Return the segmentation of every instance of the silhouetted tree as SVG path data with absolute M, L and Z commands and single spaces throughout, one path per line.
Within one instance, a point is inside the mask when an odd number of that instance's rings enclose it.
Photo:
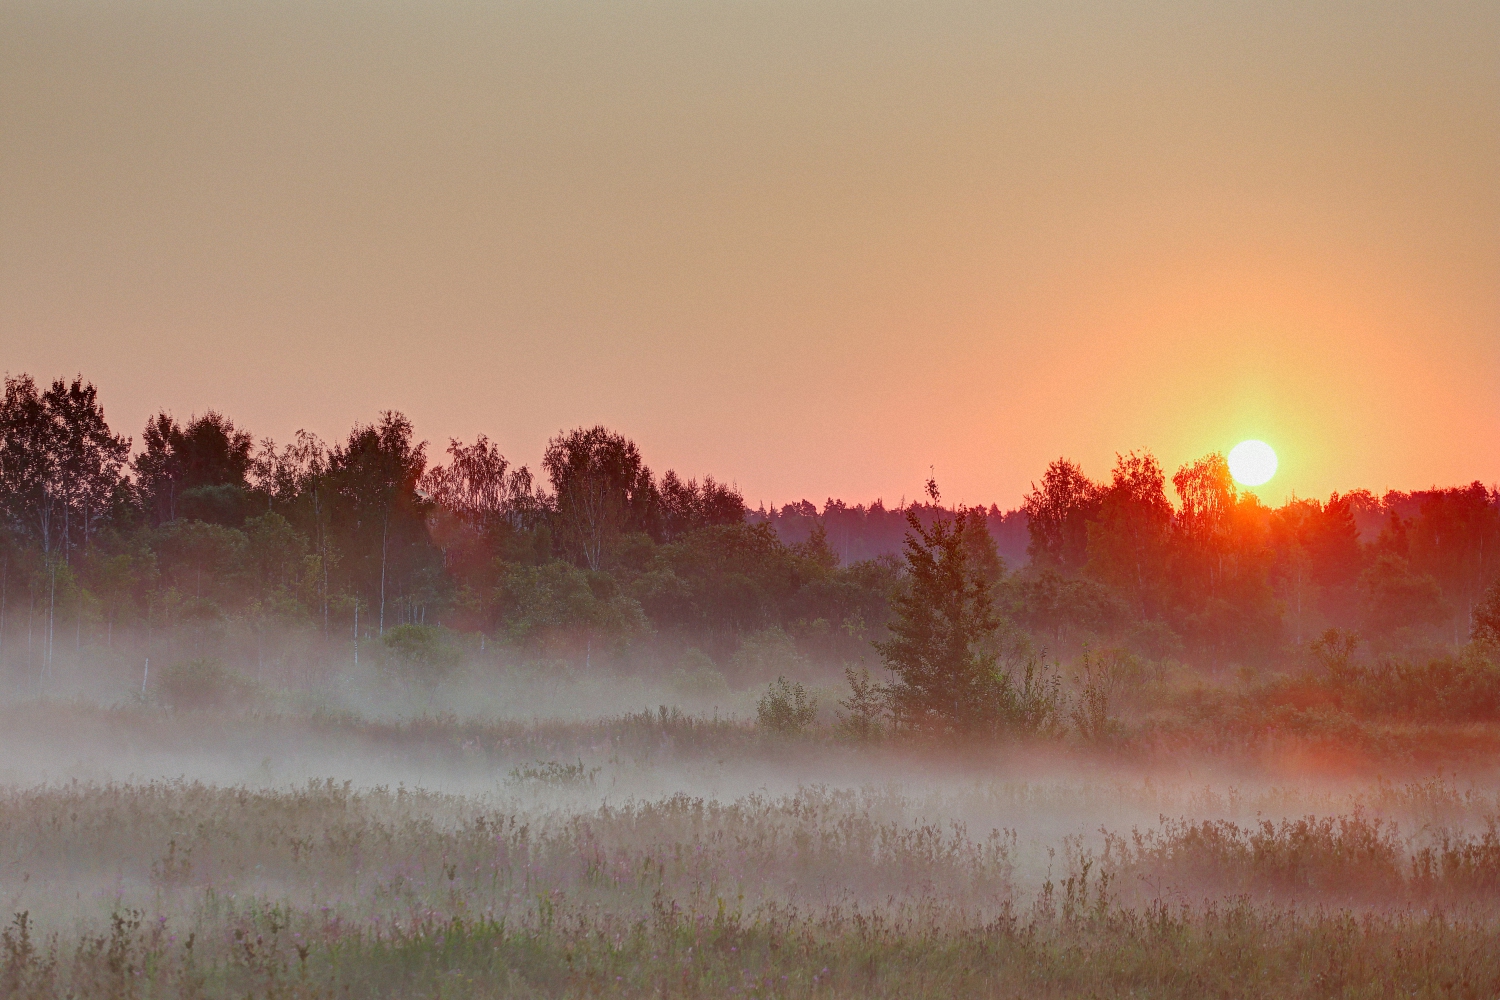
M 469 447 L 452 438 L 448 450 L 451 462 L 446 466 L 435 466 L 424 475 L 420 484 L 423 492 L 436 506 L 459 521 L 476 535 L 483 536 L 504 523 L 519 529 L 537 510 L 539 501 L 535 494 L 532 474 L 525 466 L 511 470 L 509 462 L 483 434 Z
M 1206 557 L 1216 557 L 1226 548 L 1232 528 L 1232 520 L 1237 500 L 1237 492 L 1226 460 L 1222 454 L 1214 453 L 1180 468 L 1172 479 L 1181 503 L 1175 522 L 1176 533 L 1187 546 Z
M 558 537 L 567 555 L 594 571 L 601 569 L 612 545 L 627 530 L 648 530 L 655 511 L 657 494 L 649 470 L 644 464 L 635 443 L 601 426 L 564 433 L 549 441 L 543 460 L 555 494 Z
M 97 398 L 96 387 L 76 377 L 71 383 L 56 380 L 43 396 L 43 404 L 54 425 L 55 462 L 62 503 L 61 543 L 65 554 L 79 544 L 86 552 L 101 513 L 109 507 L 121 482 L 121 470 L 130 449 L 130 440 L 112 433 Z
M 1472 613 L 1489 583 L 1500 574 L 1500 497 L 1476 481 L 1465 487 L 1428 491 L 1422 495 L 1419 515 L 1409 529 L 1409 557 L 1415 570 L 1432 576 L 1438 583 L 1453 617 L 1453 640 L 1458 643 L 1472 629 Z
M 5 378 L 4 400 L 0 402 L 0 507 L 10 525 L 24 538 L 28 539 L 47 555 L 54 549 L 54 517 L 62 506 L 64 490 L 60 479 L 61 471 L 58 424 L 29 375 Z
M 1390 553 L 1382 553 L 1362 576 L 1361 581 L 1365 601 L 1366 633 L 1370 635 L 1386 635 L 1398 630 L 1438 624 L 1443 621 L 1447 613 L 1437 581 L 1431 575 L 1415 573 L 1408 560 Z
M 873 643 L 895 678 L 891 686 L 892 709 L 903 725 L 919 729 L 973 731 L 995 726 L 1001 719 L 1008 685 L 986 643 L 1000 626 L 987 581 L 972 560 L 964 529 L 965 509 L 956 518 L 939 518 L 925 528 L 914 514 L 908 513 L 909 532 L 906 539 L 907 583 L 894 599 L 889 640 Z M 939 498 L 935 483 L 929 482 L 929 493 L 935 505 Z
M 1494 647 L 1500 648 L 1500 579 L 1491 584 L 1474 610 L 1470 636 L 1472 640 Z
M 350 542 L 343 547 L 365 565 L 365 580 L 374 580 L 379 632 L 384 633 L 389 582 L 394 568 L 406 573 L 415 568 L 413 548 L 426 544 L 425 507 L 416 489 L 425 467 L 425 442 L 414 442 L 411 422 L 399 412 L 385 411 L 376 425 L 355 425 L 345 444 L 333 450 L 331 467 L 341 505 L 341 525 Z M 393 552 L 402 558 L 392 559 Z
M 706 476 L 701 486 L 696 480 L 690 479 L 684 482 L 670 469 L 663 477 L 659 486 L 659 532 L 661 540 L 670 541 L 687 532 L 710 525 L 733 524 L 743 521 L 745 514 L 744 498 L 730 486 L 716 482 L 712 476 Z
M 149 419 L 142 436 L 143 450 L 134 463 L 142 494 L 156 525 L 185 516 L 234 526 L 249 512 L 248 494 L 253 442 L 250 433 L 236 428 L 233 421 L 212 409 L 182 427 L 164 411 Z
M 1084 475 L 1078 465 L 1063 457 L 1049 464 L 1039 488 L 1034 482 L 1023 503 L 1030 540 L 1028 553 L 1033 564 L 1040 568 L 1051 568 L 1071 573 L 1083 569 L 1088 557 L 1088 522 L 1097 515 L 1102 497 L 1102 488 Z
M 1103 489 L 1097 519 L 1088 524 L 1088 574 L 1116 589 L 1140 616 L 1153 617 L 1160 612 L 1160 596 L 1164 581 L 1173 510 L 1164 492 L 1165 476 L 1158 461 L 1148 452 L 1132 452 L 1117 457 L 1110 484 Z
M 308 568 L 306 578 L 313 582 L 316 595 L 315 608 L 325 635 L 329 633 L 330 577 L 339 558 L 330 531 L 337 496 L 332 474 L 332 453 L 319 437 L 305 430 L 298 430 L 294 440 L 278 450 L 273 440 L 266 439 L 252 462 L 250 476 L 254 489 L 266 499 L 268 514 L 276 507 L 302 533 L 316 563 Z

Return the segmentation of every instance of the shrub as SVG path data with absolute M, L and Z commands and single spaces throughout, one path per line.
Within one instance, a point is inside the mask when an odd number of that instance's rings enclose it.
M 519 765 L 511 769 L 508 773 L 509 780 L 514 783 L 531 783 L 562 786 L 573 785 L 594 785 L 600 767 L 586 767 L 580 759 L 574 763 L 565 763 L 554 760 Z
M 889 712 L 889 699 L 887 689 L 871 679 L 868 669 L 862 667 L 857 671 L 851 666 L 846 666 L 844 672 L 851 691 L 850 697 L 838 703 L 848 712 L 839 714 L 839 731 L 844 735 L 861 742 L 868 742 L 879 738 L 883 730 L 883 721 Z
M 729 668 L 737 687 L 747 687 L 790 672 L 795 674 L 806 669 L 807 661 L 798 651 L 794 639 L 779 626 L 774 626 L 745 635 L 739 648 L 730 659 Z
M 757 723 L 759 727 L 771 732 L 791 735 L 799 733 L 814 721 L 818 710 L 814 699 L 801 682 L 788 682 L 785 677 L 778 677 L 760 698 L 757 707 Z
M 684 657 L 681 665 L 673 671 L 669 683 L 673 690 L 682 697 L 697 698 L 723 698 L 729 695 L 729 687 L 725 678 L 707 655 L 696 649 L 690 649 Z
M 200 709 L 218 707 L 248 698 L 256 692 L 254 684 L 227 668 L 217 660 L 202 658 L 171 665 L 163 673 L 156 690 L 156 697 L 163 704 L 176 709 Z
M 1311 673 L 1273 683 L 1249 697 L 1272 706 L 1289 705 L 1302 708 L 1325 706 L 1357 718 L 1439 723 L 1491 721 L 1500 717 L 1500 666 L 1490 661 L 1481 649 L 1470 647 L 1457 656 L 1446 655 L 1415 662 L 1385 660 L 1373 663 L 1349 663 L 1341 648 L 1330 654 L 1326 648 L 1313 650 L 1325 664 L 1326 673 Z
M 1058 671 L 1049 666 L 1044 658 L 1029 657 L 1020 673 L 1019 682 L 1009 674 L 1003 675 L 1000 723 L 1003 731 L 1017 735 L 1051 737 L 1060 736 L 1065 729 L 1063 716 L 1065 705 Z
M 1129 654 L 1111 650 L 1096 657 L 1086 652 L 1083 659 L 1079 695 L 1068 716 L 1083 741 L 1094 743 L 1102 742 L 1119 728 L 1109 716 L 1111 693 L 1119 685 L 1134 682 L 1138 684 L 1142 673 L 1140 663 Z
M 1472 617 L 1471 638 L 1478 643 L 1500 649 L 1500 578 L 1487 589 L 1479 604 L 1473 610 Z
M 406 624 L 389 630 L 382 639 L 387 663 L 403 674 L 424 683 L 434 683 L 453 670 L 462 661 L 462 652 L 451 633 L 440 626 Z

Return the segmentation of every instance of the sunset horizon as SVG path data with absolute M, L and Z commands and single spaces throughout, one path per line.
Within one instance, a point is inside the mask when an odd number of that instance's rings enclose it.
M 740 12 L 686 4 L 630 13 L 571 6 L 396 5 L 352 19 L 284 6 L 153 6 L 73 18 L 40 1 L 0 11 L 0 200 L 0 335 L 6 372 L 93 380 L 118 424 L 134 435 L 152 412 L 224 411 L 256 434 L 284 440 L 303 427 L 328 439 L 390 407 L 405 411 L 434 445 L 483 432 L 526 462 L 561 428 L 605 423 L 642 442 L 658 465 L 734 476 L 750 498 L 891 498 L 918 493 L 931 466 L 963 501 L 1013 502 L 1045 463 L 1063 454 L 1103 476 L 1117 452 L 1149 446 L 1171 468 L 1249 437 L 1275 442 L 1284 462 L 1267 499 L 1496 480 L 1500 472 L 1500 258 L 1498 13 L 1481 5 L 1357 12 L 1333 6 L 1163 5 L 1130 18 L 1093 4 L 1073 18 L 1045 8 L 867 6 L 847 18 L 788 2 Z
M 997 0 L 653 0 L 0 0 L 0 899 L 0 999 L 867 1000 L 1500 997 L 1500 155 L 1500 4 L 1493 0 Z

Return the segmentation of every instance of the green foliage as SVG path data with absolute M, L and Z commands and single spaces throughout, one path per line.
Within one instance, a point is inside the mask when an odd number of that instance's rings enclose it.
M 724 676 L 715 666 L 711 658 L 697 649 L 689 649 L 680 664 L 673 672 L 670 678 L 670 684 L 673 690 L 682 696 L 699 700 L 728 697 L 730 689 Z
M 906 537 L 907 581 L 893 603 L 894 619 L 888 626 L 892 638 L 873 644 L 895 676 L 890 691 L 893 710 L 899 724 L 911 729 L 974 732 L 994 729 L 1000 723 L 1007 683 L 986 643 L 1000 625 L 982 569 L 974 564 L 965 529 L 969 513 L 961 510 L 954 519 L 938 517 L 929 528 L 909 513 L 910 530 Z M 928 484 L 936 502 L 936 485 Z
M 1066 577 L 1051 569 L 1044 569 L 1006 587 L 1011 614 L 1035 634 L 1061 646 L 1068 632 L 1082 638 L 1110 634 L 1130 620 L 1130 610 L 1117 595 L 1106 587 L 1089 579 Z
M 1500 719 L 1500 667 L 1482 646 L 1465 649 L 1459 654 L 1412 660 L 1383 659 L 1372 662 L 1355 662 L 1348 657 L 1353 647 L 1351 634 L 1332 631 L 1332 642 L 1325 642 L 1316 650 L 1324 669 L 1296 677 L 1279 679 L 1251 695 L 1255 700 L 1269 704 L 1333 709 L 1356 719 L 1400 720 L 1405 722 L 1442 723 L 1492 722 Z
M 867 668 L 861 667 L 857 672 L 853 666 L 844 666 L 844 676 L 850 688 L 850 696 L 838 703 L 846 711 L 839 713 L 838 728 L 843 735 L 857 742 L 872 742 L 882 737 L 890 710 L 889 694 L 885 687 L 872 679 Z
M 785 735 L 796 735 L 815 721 L 817 713 L 816 701 L 801 682 L 788 682 L 785 677 L 778 677 L 761 697 L 757 705 L 757 726 L 768 732 Z
M 1309 645 L 1309 649 L 1315 660 L 1331 677 L 1340 678 L 1347 676 L 1354 651 L 1360 642 L 1360 637 L 1354 632 L 1331 627 Z
M 1096 580 L 1114 589 L 1138 615 L 1150 618 L 1161 614 L 1169 559 L 1173 510 L 1165 494 L 1165 474 L 1156 458 L 1148 452 L 1119 455 L 1109 484 L 1101 488 L 1098 517 L 1088 523 L 1088 562 L 1085 571 Z
M 381 639 L 386 662 L 401 674 L 424 683 L 435 683 L 451 672 L 462 662 L 463 652 L 454 635 L 443 627 L 415 624 L 405 624 L 388 630 Z
M 1096 515 L 1101 497 L 1101 488 L 1086 477 L 1076 464 L 1065 459 L 1059 459 L 1049 464 L 1040 486 L 1033 484 L 1024 501 L 1029 538 L 1028 553 L 1034 566 L 1042 570 L 1071 573 L 1081 570 L 1087 561 L 1088 522 Z
M 545 646 L 563 644 L 570 646 L 616 643 L 646 631 L 649 625 L 638 603 L 624 591 L 610 574 L 589 572 L 557 559 L 540 566 L 513 566 L 506 569 L 496 597 L 508 632 L 517 643 Z
M 427 448 L 405 416 L 388 410 L 329 447 L 305 431 L 279 450 L 213 410 L 182 424 L 165 412 L 150 417 L 126 478 L 129 440 L 110 429 L 94 388 L 80 378 L 47 384 L 8 375 L 0 409 L 0 635 L 13 668 L 19 615 L 48 620 L 47 652 L 23 654 L 33 675 L 63 651 L 65 630 L 81 663 L 89 645 L 149 642 L 238 662 L 248 657 L 311 677 L 313 663 L 342 660 L 356 627 L 365 637 L 399 622 L 431 622 L 496 636 L 575 664 L 603 652 L 616 666 L 687 645 L 709 651 L 736 688 L 858 661 L 872 639 L 905 662 L 892 690 L 897 720 L 927 730 L 979 731 L 1009 725 L 1023 653 L 1008 638 L 956 641 L 948 632 L 985 633 L 977 597 L 957 619 L 939 598 L 914 616 L 910 590 L 924 585 L 893 551 L 903 518 L 958 537 L 966 575 L 1032 643 L 1070 661 L 1084 645 L 1120 645 L 1150 660 L 1179 659 L 1190 667 L 1271 669 L 1326 629 L 1360 630 L 1372 656 L 1425 662 L 1466 642 L 1500 647 L 1500 493 L 1479 483 L 1378 497 L 1361 490 L 1269 508 L 1235 487 L 1217 453 L 1185 464 L 1171 478 L 1179 504 L 1167 501 L 1168 474 L 1147 451 L 1119 455 L 1108 481 L 1096 483 L 1065 458 L 1051 463 L 1019 511 L 944 511 L 937 499 L 896 509 L 803 502 L 749 515 L 737 491 L 712 478 L 654 477 L 633 441 L 604 427 L 580 428 L 551 440 L 543 464 L 554 492 L 549 495 L 482 434 L 471 446 L 452 442 L 442 465 L 427 469 Z M 996 539 L 1014 553 L 1024 519 L 1032 564 L 1007 577 Z M 930 612 L 929 634 L 916 642 L 886 628 L 907 628 Z
M 1060 736 L 1064 724 L 1062 716 L 1066 704 L 1059 672 L 1040 657 L 1028 657 L 1021 670 L 1018 682 L 1008 674 L 1004 675 L 1000 693 L 1000 709 L 998 716 L 1001 728 L 1018 735 L 1048 737 Z
M 1500 647 L 1500 578 L 1489 586 L 1472 614 L 1471 640 L 1492 647 Z
M 1108 680 L 1085 657 L 1081 688 L 1069 716 L 1080 738 L 1089 743 L 1102 743 L 1119 728 L 1109 716 L 1109 693 Z
M 183 490 L 176 495 L 176 513 L 178 519 L 196 520 L 231 527 L 240 526 L 254 505 L 254 501 L 243 487 L 228 483 L 203 485 Z
M 729 671 L 737 685 L 744 687 L 767 682 L 771 678 L 787 673 L 797 674 L 806 671 L 807 661 L 798 651 L 795 641 L 777 624 L 767 628 L 746 634 L 730 660 Z
M 156 532 L 153 547 L 158 554 L 162 573 L 168 582 L 184 593 L 200 597 L 232 594 L 234 589 L 244 578 L 245 569 L 244 556 L 249 541 L 242 530 L 201 521 L 175 520 L 164 525 Z
M 246 556 L 262 590 L 291 589 L 297 585 L 305 568 L 309 546 L 307 538 L 298 532 L 284 516 L 274 512 L 268 512 L 244 521 L 244 531 L 247 537 Z
M 510 769 L 508 778 L 512 783 L 523 784 L 529 783 L 556 786 L 593 785 L 600 770 L 598 766 L 587 768 L 580 759 L 572 764 L 554 760 L 519 765 Z
M 1382 553 L 1360 579 L 1366 605 L 1366 627 L 1371 635 L 1385 635 L 1399 630 L 1434 625 L 1446 620 L 1447 614 L 1439 584 L 1430 574 L 1418 574 L 1406 559 L 1391 553 Z
M 648 468 L 644 464 L 636 444 L 602 425 L 561 434 L 549 441 L 542 462 L 556 494 L 558 534 L 564 552 L 582 566 L 595 571 L 603 569 L 607 557 L 622 532 L 648 527 L 654 511 L 657 491 Z

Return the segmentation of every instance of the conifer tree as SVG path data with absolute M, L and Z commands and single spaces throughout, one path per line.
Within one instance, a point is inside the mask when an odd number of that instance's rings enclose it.
M 997 669 L 996 655 L 984 647 L 1000 624 L 982 568 L 976 564 L 965 534 L 970 512 L 960 507 L 951 518 L 941 513 L 936 482 L 928 480 L 928 493 L 940 514 L 927 528 L 909 510 L 905 543 L 908 572 L 906 585 L 894 599 L 891 639 L 873 644 L 896 677 L 890 689 L 892 709 L 898 723 L 908 728 L 944 732 L 974 732 L 995 727 L 1005 718 L 1009 692 L 1008 678 Z

